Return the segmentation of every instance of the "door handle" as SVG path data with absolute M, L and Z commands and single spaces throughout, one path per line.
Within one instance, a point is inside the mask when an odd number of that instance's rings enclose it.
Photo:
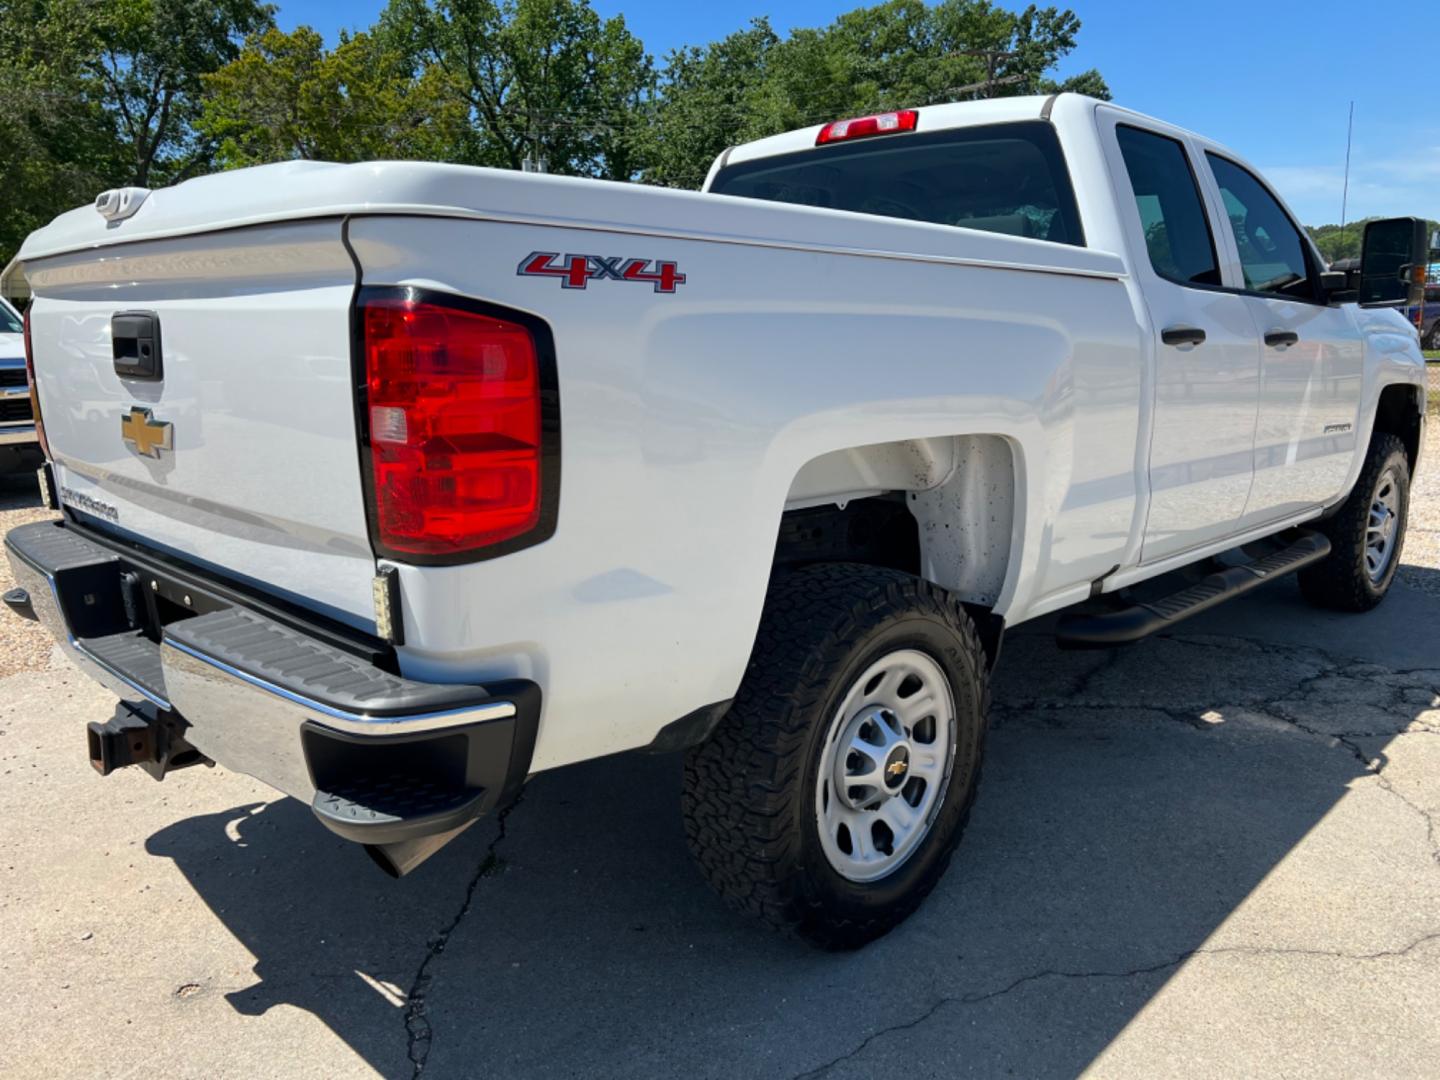
M 1164 344 L 1173 346 L 1202 344 L 1206 339 L 1206 331 L 1200 328 L 1189 326 L 1174 326 L 1161 330 L 1161 340 Z
M 1269 331 L 1264 336 L 1264 341 L 1267 347 L 1281 348 L 1297 344 L 1299 340 L 1298 332 L 1290 331 Z

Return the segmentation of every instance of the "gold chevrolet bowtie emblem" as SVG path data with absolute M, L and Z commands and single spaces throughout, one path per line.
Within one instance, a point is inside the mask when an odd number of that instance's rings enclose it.
M 892 777 L 897 776 L 905 772 L 907 768 L 907 763 L 902 759 L 898 759 L 886 765 L 886 772 Z
M 157 459 L 161 456 L 161 450 L 173 450 L 173 427 L 172 423 L 155 421 L 149 409 L 133 407 L 121 418 L 122 439 L 141 455 Z

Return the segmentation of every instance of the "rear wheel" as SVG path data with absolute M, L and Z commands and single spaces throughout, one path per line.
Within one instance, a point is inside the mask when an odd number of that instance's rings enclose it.
M 687 756 L 683 805 L 688 844 L 704 876 L 732 906 L 829 949 L 856 948 L 887 932 L 914 911 L 943 874 L 974 800 L 989 702 L 985 656 L 974 627 L 961 605 L 935 586 L 906 574 L 867 566 L 828 565 L 797 572 L 774 585 L 746 676 L 734 704 L 711 738 Z
M 1381 602 L 1392 584 L 1399 563 L 1408 514 L 1410 469 L 1404 445 L 1396 435 L 1380 432 L 1374 436 L 1357 483 L 1338 512 L 1319 526 L 1333 545 L 1329 556 L 1298 574 L 1302 593 L 1310 603 L 1332 609 L 1357 612 L 1369 611 Z

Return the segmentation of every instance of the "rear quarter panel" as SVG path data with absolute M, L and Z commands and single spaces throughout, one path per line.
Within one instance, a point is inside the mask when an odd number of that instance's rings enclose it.
M 546 689 L 536 769 L 647 744 L 664 724 L 735 694 L 752 648 L 789 484 L 804 463 L 836 449 L 896 440 L 973 433 L 997 434 L 1010 441 L 1018 475 L 1014 548 L 1000 607 L 1017 620 L 1043 599 L 1074 592 L 1116 564 L 1136 522 L 1136 440 L 1142 383 L 1139 327 L 1119 276 L 1088 277 L 976 267 L 922 258 L 890 257 L 531 224 L 395 217 L 354 217 L 348 231 L 366 285 L 414 285 L 474 297 L 539 315 L 554 331 L 561 391 L 562 475 L 557 533 L 544 544 L 488 562 L 441 568 L 402 567 L 407 673 L 422 678 L 530 676 Z M 673 295 L 659 294 L 643 283 L 592 280 L 584 289 L 562 289 L 558 280 L 517 275 L 520 260 L 535 251 L 674 260 L 688 279 Z M 962 251 L 967 230 L 950 230 Z

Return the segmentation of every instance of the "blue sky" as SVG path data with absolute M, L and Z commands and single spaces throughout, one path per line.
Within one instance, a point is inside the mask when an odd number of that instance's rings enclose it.
M 1356 102 L 1348 217 L 1411 214 L 1440 219 L 1440 64 L 1424 62 L 1440 32 L 1440 6 L 1431 0 L 1358 3 L 1353 0 L 1206 0 L 1073 0 L 1068 4 L 1083 20 L 1076 51 L 1061 65 L 1061 76 L 1096 66 L 1106 77 L 1117 102 L 1195 130 L 1228 145 L 1261 168 L 1307 224 L 1339 221 L 1344 170 L 1346 121 L 1350 100 Z M 744 25 L 753 17 L 768 14 L 777 29 L 823 25 L 857 3 L 816 0 L 737 0 L 724 4 L 661 0 L 591 0 L 602 15 L 620 14 L 657 58 L 674 46 L 708 42 Z M 278 0 L 280 25 L 310 24 L 332 40 L 341 28 L 366 28 L 381 10 L 384 0 Z M 1002 5 L 1021 8 L 1023 0 Z

